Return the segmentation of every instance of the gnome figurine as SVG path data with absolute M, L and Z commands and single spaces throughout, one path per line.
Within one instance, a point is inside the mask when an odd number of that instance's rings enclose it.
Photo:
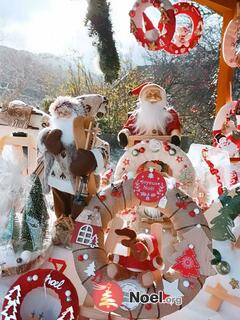
M 86 109 L 79 99 L 68 97 L 58 97 L 51 105 L 49 110 L 51 115 L 51 122 L 50 127 L 43 129 L 39 134 L 39 149 L 43 156 L 44 164 L 44 171 L 43 184 L 46 191 L 50 188 L 52 189 L 54 203 L 54 207 L 57 218 L 69 216 L 76 217 L 76 208 L 74 208 L 74 202 L 76 191 L 76 177 L 86 177 L 93 173 L 97 176 L 108 166 L 109 158 L 109 144 L 98 137 L 97 136 L 90 150 L 81 149 L 77 149 L 75 144 L 74 127 L 74 119 L 79 116 L 85 117 L 88 116 Z M 103 101 L 105 97 L 99 96 Z
M 128 144 L 128 137 L 132 135 L 152 135 L 159 136 L 166 135 L 171 136 L 171 143 L 179 146 L 180 144 L 181 125 L 178 114 L 175 109 L 167 107 L 167 97 L 166 92 L 163 88 L 156 84 L 152 83 L 145 83 L 130 92 L 134 95 L 139 95 L 139 101 L 137 104 L 137 109 L 132 114 L 127 121 L 118 135 L 118 140 L 121 147 L 126 147 Z

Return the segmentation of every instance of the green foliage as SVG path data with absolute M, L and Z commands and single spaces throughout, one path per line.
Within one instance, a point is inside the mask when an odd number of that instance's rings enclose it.
M 234 225 L 234 222 L 229 215 L 227 210 L 223 210 L 222 214 L 214 218 L 211 222 L 212 225 L 213 223 L 213 227 L 211 229 L 213 239 L 220 241 L 230 240 L 234 242 L 237 240 L 232 232 L 232 228 L 236 225 Z
M 219 211 L 220 215 L 214 218 L 211 222 L 212 225 L 213 223 L 213 227 L 211 228 L 212 234 L 213 239 L 221 241 L 227 240 L 236 241 L 236 239 L 233 233 L 232 232 L 232 228 L 235 226 L 234 221 L 240 214 L 240 188 L 236 188 L 236 191 L 235 189 L 236 194 L 232 197 L 228 194 L 227 190 L 223 195 L 219 197 L 219 199 L 222 205 L 222 207 Z
M 68 75 L 64 84 L 60 88 L 58 94 L 65 95 L 77 96 L 90 93 L 96 93 L 107 96 L 109 102 L 108 111 L 105 117 L 100 120 L 100 127 L 104 133 L 116 134 L 122 127 L 123 123 L 127 120 L 128 112 L 133 110 L 136 104 L 136 98 L 129 95 L 130 90 L 139 85 L 142 80 L 142 75 L 130 64 L 126 61 L 124 62 L 125 68 L 122 72 L 119 79 L 115 82 L 114 86 L 105 83 L 99 79 L 94 78 L 91 73 L 87 72 L 80 59 L 76 59 L 73 65 L 69 68 Z
M 40 106 L 40 109 L 45 112 L 48 113 L 49 108 L 51 104 L 54 100 L 54 98 L 46 97 L 42 102 Z
M 42 249 L 44 237 L 46 236 L 48 225 L 49 216 L 47 210 L 45 200 L 42 192 L 42 188 L 40 180 L 38 176 L 33 176 L 33 184 L 30 192 L 25 206 L 23 210 L 23 217 L 22 226 L 21 239 L 23 243 L 23 250 L 27 250 L 31 251 L 38 250 Z
M 89 33 L 90 37 L 95 38 L 93 43 L 97 48 L 99 55 L 99 61 L 100 67 L 105 76 L 105 82 L 111 83 L 118 78 L 120 67 L 120 63 L 118 54 L 113 36 L 112 25 L 109 12 L 110 10 L 110 4 L 105 0 L 89 0 L 89 4 L 86 19 L 86 25 L 88 25 Z

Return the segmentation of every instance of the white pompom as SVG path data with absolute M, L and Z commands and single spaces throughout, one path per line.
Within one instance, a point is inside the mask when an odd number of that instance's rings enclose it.
M 32 253 L 29 251 L 24 251 L 20 254 L 22 255 L 20 256 L 25 263 L 26 263 L 30 262 Z

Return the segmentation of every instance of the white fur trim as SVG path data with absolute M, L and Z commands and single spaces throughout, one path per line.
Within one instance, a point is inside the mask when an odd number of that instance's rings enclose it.
M 72 111 L 73 111 L 78 115 L 85 116 L 85 111 L 81 105 L 80 105 L 78 100 L 75 98 L 68 96 L 59 96 L 51 105 L 50 104 L 49 111 L 51 115 L 52 116 L 56 115 L 56 108 L 61 106 L 65 104 L 67 104 L 70 106 L 71 106 Z
M 98 175 L 102 173 L 104 169 L 104 161 L 101 151 L 99 149 L 95 148 L 96 149 L 92 149 L 91 151 L 94 155 L 97 163 L 97 167 L 95 171 L 95 174 Z
M 47 151 L 47 149 L 44 143 L 43 142 L 44 137 L 50 132 L 50 128 L 45 128 L 41 130 L 38 135 L 37 141 L 37 145 L 40 152 L 41 153 L 45 153 L 43 152 Z

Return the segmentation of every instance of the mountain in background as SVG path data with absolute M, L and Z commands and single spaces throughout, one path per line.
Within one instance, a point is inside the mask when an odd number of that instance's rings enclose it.
M 54 92 L 61 84 L 66 75 L 69 63 L 66 59 L 49 54 L 35 54 L 26 51 L 18 50 L 3 46 L 0 46 L 0 102 L 18 99 L 30 104 L 39 105 L 42 99 L 49 95 L 54 94 Z

